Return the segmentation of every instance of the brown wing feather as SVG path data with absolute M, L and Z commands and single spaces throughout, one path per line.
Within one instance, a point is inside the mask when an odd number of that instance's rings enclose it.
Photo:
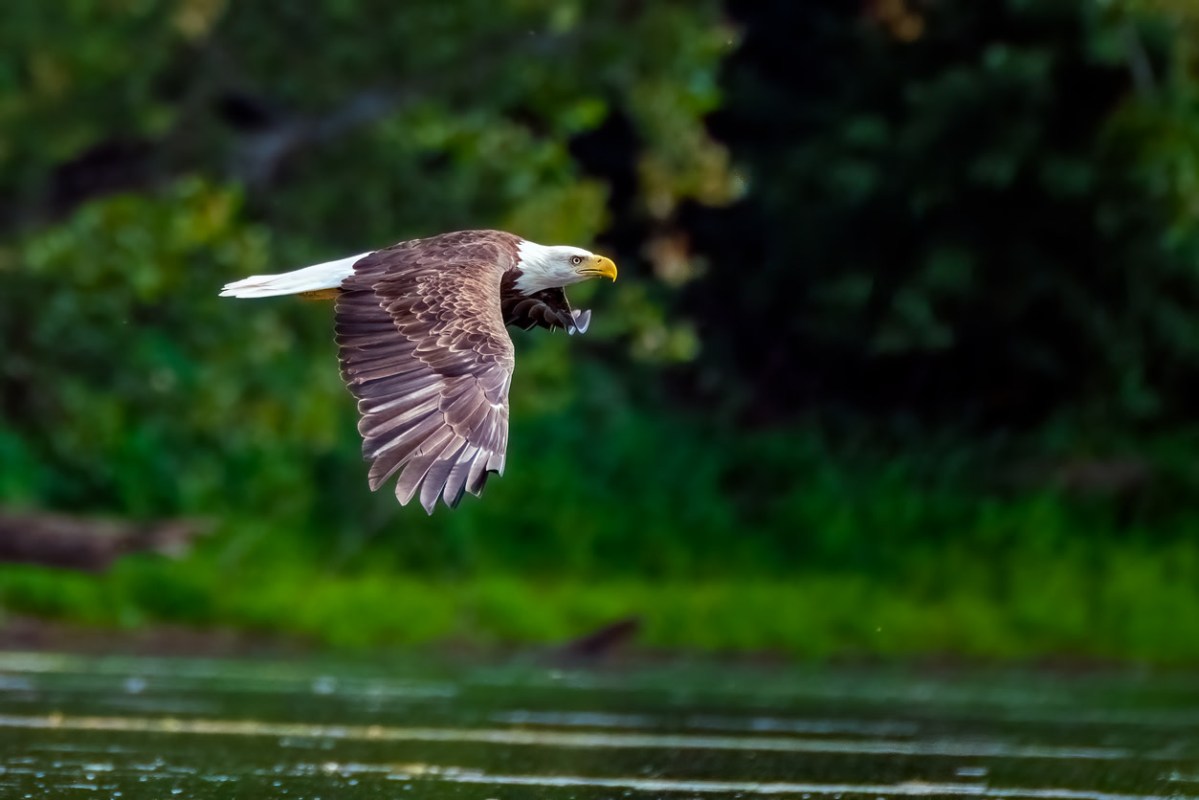
M 500 287 L 503 274 L 516 261 L 518 240 L 509 234 L 483 231 L 458 233 L 409 242 L 372 254 L 355 265 L 355 274 L 344 283 L 336 304 L 336 327 L 342 376 L 358 402 L 364 457 L 371 462 L 368 479 L 373 491 L 399 471 L 395 494 L 403 505 L 419 494 L 422 506 L 431 513 L 439 497 L 452 508 L 466 491 L 479 495 L 489 473 L 503 471 L 508 431 L 508 392 L 515 359 L 501 312 Z

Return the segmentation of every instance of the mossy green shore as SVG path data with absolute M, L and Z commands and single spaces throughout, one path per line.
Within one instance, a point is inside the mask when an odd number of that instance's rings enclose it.
M 1076 558 L 999 565 L 962 560 L 941 565 L 959 577 L 951 583 L 922 574 L 881 580 L 854 574 L 799 575 L 789 579 L 706 579 L 693 582 L 500 576 L 435 579 L 368 571 L 334 575 L 298 565 L 255 577 L 225 573 L 207 558 L 176 564 L 134 557 L 101 577 L 5 567 L 0 573 L 0 595 L 7 610 L 104 628 L 136 628 L 158 622 L 294 636 L 329 647 L 382 648 L 455 642 L 486 645 L 558 643 L 630 614 L 643 621 L 638 646 L 732 652 L 771 652 L 800 658 L 951 655 L 983 659 L 1127 659 L 1160 663 L 1199 662 L 1199 550 L 1179 547 L 1169 552 L 1111 551 L 1098 571 Z
M 812 426 L 754 432 L 686 417 L 585 407 L 524 418 L 504 477 L 490 482 L 484 496 L 429 516 L 364 487 L 353 436 L 334 454 L 237 462 L 223 469 L 149 470 L 147 464 L 114 466 L 133 509 L 160 484 L 174 488 L 179 516 L 209 518 L 216 528 L 183 560 L 129 556 L 104 575 L 85 575 L 18 565 L 0 566 L 0 610 L 107 628 L 132 628 L 159 622 L 302 637 L 327 646 L 388 647 L 455 641 L 488 644 L 558 643 L 629 615 L 643 621 L 637 642 L 646 647 L 778 652 L 798 657 L 957 655 L 982 658 L 1076 657 L 1174 663 L 1199 661 L 1199 468 L 1199 432 L 1180 429 L 1150 440 L 1106 434 L 1097 439 L 1068 428 L 996 444 L 863 433 L 818 436 Z M 1131 487 L 1070 485 L 1068 465 L 1139 464 Z M 15 457 L 8 479 L 33 484 L 44 475 Z M 39 493 L 10 486 L 13 506 Z M 238 488 L 264 476 L 275 476 L 252 491 Z M 33 507 L 76 508 L 67 501 Z M 161 513 L 147 500 L 148 518 Z
M 801 658 L 946 655 L 1001 659 L 1076 658 L 1178 663 L 1199 661 L 1199 528 L 1184 499 L 1192 494 L 1188 436 L 1109 449 L 1144 454 L 1152 479 L 1134 498 L 1083 497 L 1039 486 L 989 488 L 979 479 L 1009 457 L 931 445 L 920 455 L 853 455 L 794 430 L 785 437 L 707 435 L 645 420 L 629 423 L 636 449 L 609 436 L 609 450 L 626 457 L 591 464 L 590 472 L 516 469 L 489 485 L 485 497 L 428 517 L 377 495 L 366 510 L 387 522 L 371 536 L 355 538 L 315 513 L 304 520 L 226 520 L 180 562 L 144 555 L 125 558 L 106 574 L 88 575 L 16 565 L 0 567 L 0 607 L 8 611 L 114 630 L 163 623 L 299 637 L 325 646 L 371 648 L 459 642 L 486 645 L 558 644 L 630 615 L 641 620 L 638 646 L 730 652 L 773 652 Z M 736 465 L 749 459 L 762 475 L 780 469 L 778 485 L 738 486 Z M 620 482 L 621 504 L 588 493 L 597 482 Z M 544 459 L 569 456 L 569 443 L 557 441 Z M 552 496 L 557 504 L 535 507 L 526 498 Z

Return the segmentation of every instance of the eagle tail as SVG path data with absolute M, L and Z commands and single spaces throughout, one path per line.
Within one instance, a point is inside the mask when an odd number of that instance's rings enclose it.
M 344 281 L 354 273 L 354 264 L 372 253 L 368 252 L 347 258 L 323 263 L 281 274 L 253 276 L 225 285 L 220 293 L 221 297 L 255 298 L 308 293 L 338 289 Z

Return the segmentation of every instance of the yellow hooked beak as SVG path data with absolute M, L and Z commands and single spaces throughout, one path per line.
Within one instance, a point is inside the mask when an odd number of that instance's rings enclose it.
M 618 273 L 615 263 L 610 259 L 606 257 L 598 255 L 593 255 L 579 267 L 580 274 L 590 277 L 606 277 L 615 282 Z

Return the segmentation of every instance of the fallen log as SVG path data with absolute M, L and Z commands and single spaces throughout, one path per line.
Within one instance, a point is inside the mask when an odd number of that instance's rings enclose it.
M 0 562 L 24 563 L 95 572 L 107 570 L 117 558 L 130 553 L 151 552 L 176 559 L 188 552 L 194 539 L 208 530 L 208 525 L 196 520 L 174 519 L 145 522 L 84 517 L 37 511 L 0 511 Z

